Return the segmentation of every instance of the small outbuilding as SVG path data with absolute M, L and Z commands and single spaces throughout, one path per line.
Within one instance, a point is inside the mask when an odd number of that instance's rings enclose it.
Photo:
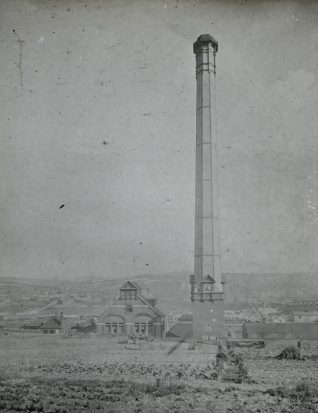
M 183 315 L 178 319 L 177 324 L 168 330 L 166 334 L 166 338 L 173 340 L 182 341 L 190 341 L 193 337 L 193 315 L 189 313 Z
M 60 334 L 62 330 L 62 326 L 61 319 L 54 317 L 53 317 L 48 320 L 41 325 L 41 330 L 42 330 L 44 334 Z

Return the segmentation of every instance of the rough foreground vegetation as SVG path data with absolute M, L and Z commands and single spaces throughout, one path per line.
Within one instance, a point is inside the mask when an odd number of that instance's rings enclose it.
M 69 338 L 36 336 L 32 337 L 10 336 L 1 336 L 0 341 L 0 366 L 1 370 L 0 393 L 0 412 L 45 412 L 49 413 L 88 412 L 249 412 L 318 412 L 318 363 L 316 359 L 292 360 L 278 360 L 274 358 L 283 349 L 283 345 L 256 349 L 240 350 L 248 373 L 246 380 L 241 383 L 225 382 L 215 377 L 212 362 L 205 352 L 195 352 L 188 349 L 187 344 L 183 344 L 173 352 L 168 351 L 174 344 L 162 342 L 143 343 L 140 347 L 130 348 L 114 339 L 98 337 Z

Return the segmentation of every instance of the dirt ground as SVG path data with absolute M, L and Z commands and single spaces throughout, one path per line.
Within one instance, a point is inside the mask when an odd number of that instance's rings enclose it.
M 163 341 L 143 342 L 134 346 L 129 346 L 118 339 L 92 336 L 65 338 L 57 336 L 30 335 L 0 336 L 0 411 L 7 412 L 109 412 L 280 412 L 302 413 L 307 412 L 318 412 L 318 361 L 313 357 L 301 361 L 273 359 L 285 345 L 281 344 L 267 346 L 263 349 L 241 349 L 236 351 L 241 354 L 248 372 L 248 378 L 241 383 L 225 382 L 211 374 L 215 369 L 213 365 L 214 357 L 205 350 L 190 350 L 187 343 L 183 343 L 171 352 L 176 343 Z M 309 349 L 308 356 L 312 356 Z

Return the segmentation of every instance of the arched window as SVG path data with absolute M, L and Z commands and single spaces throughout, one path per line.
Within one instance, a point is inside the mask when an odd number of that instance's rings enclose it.
M 153 336 L 154 333 L 153 320 L 150 316 L 146 315 L 137 315 L 134 319 L 134 330 L 135 334 L 140 334 L 149 336 Z
M 124 329 L 125 321 L 122 317 L 115 315 L 111 315 L 106 318 L 105 327 L 105 333 L 109 335 L 120 335 L 124 334 Z

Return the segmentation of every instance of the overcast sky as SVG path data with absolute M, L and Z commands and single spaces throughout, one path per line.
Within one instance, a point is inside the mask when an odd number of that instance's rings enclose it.
M 194 229 L 195 65 L 192 44 L 201 33 L 211 33 L 219 42 L 217 61 L 217 105 L 219 152 L 222 263 L 224 272 L 306 272 L 318 270 L 317 224 L 318 100 L 317 74 L 318 64 L 318 1 L 210 1 L 178 0 L 134 1 L 0 0 L 1 72 L 0 76 L 1 126 L 0 204 L 1 210 L 1 275 L 33 277 L 130 276 L 141 273 L 159 273 L 193 269 Z

